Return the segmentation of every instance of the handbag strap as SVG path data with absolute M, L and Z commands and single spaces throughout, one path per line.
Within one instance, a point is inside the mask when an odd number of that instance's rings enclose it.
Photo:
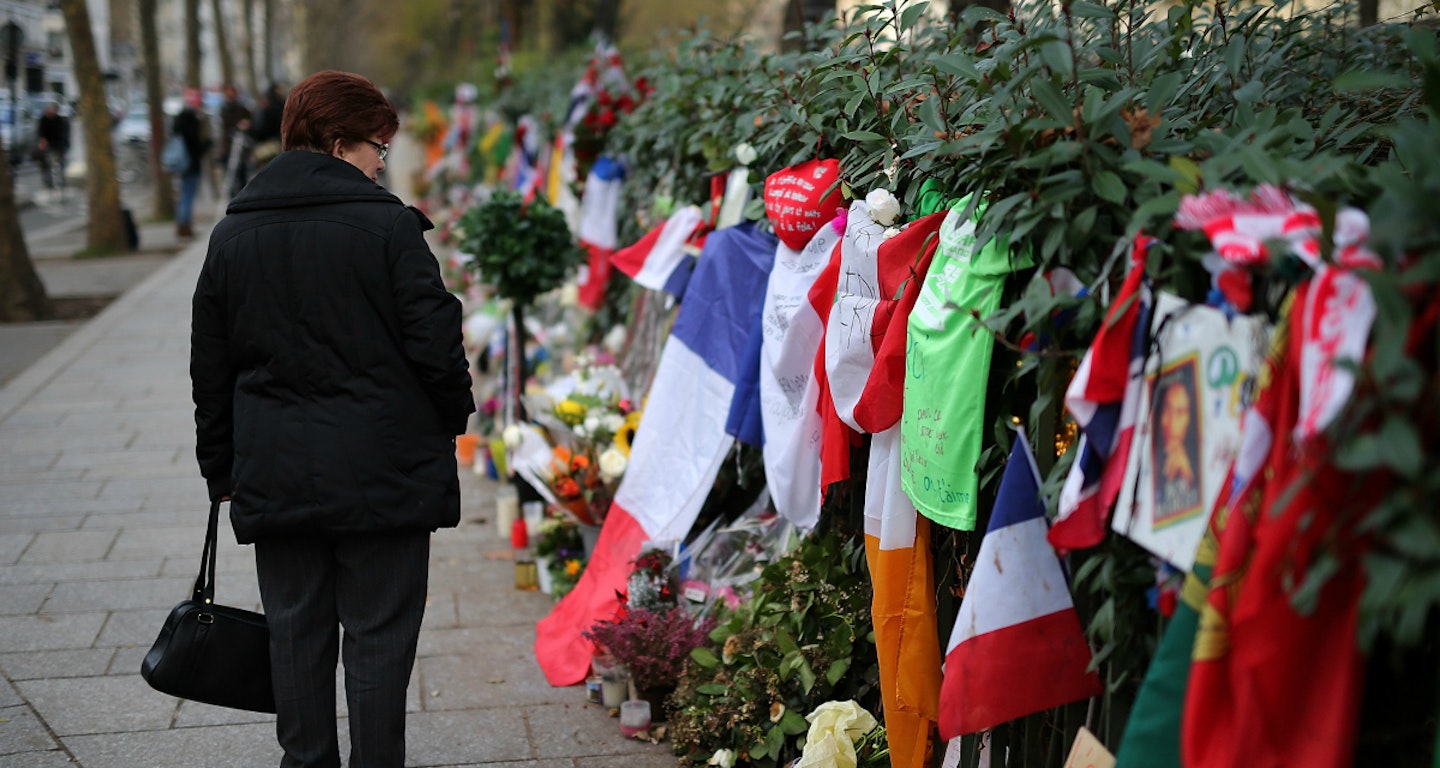
M 215 587 L 214 582 L 216 566 L 217 533 L 218 515 L 220 500 L 212 500 L 209 512 L 207 530 L 201 561 L 200 568 L 193 590 L 193 599 L 208 605 L 213 603 Z

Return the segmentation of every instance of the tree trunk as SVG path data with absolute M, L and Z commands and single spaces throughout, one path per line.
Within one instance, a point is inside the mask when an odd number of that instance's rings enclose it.
M 263 0 L 263 12 L 264 16 L 262 32 L 263 52 L 264 50 L 263 68 L 266 87 L 276 82 L 274 62 L 274 48 L 273 48 L 275 0 Z
M 88 10 L 85 0 L 61 0 L 60 5 L 65 19 L 73 57 L 73 66 L 80 93 L 79 112 L 83 117 L 86 163 L 86 175 L 89 212 L 87 246 L 94 253 L 109 253 L 125 250 L 127 242 L 121 207 L 108 108 Z
M 257 75 L 256 56 L 257 41 L 255 19 L 255 7 L 254 0 L 243 0 L 242 8 L 244 17 L 245 37 L 245 87 L 252 98 L 257 97 L 260 91 Z
M 211 0 L 212 21 L 216 43 L 216 49 L 220 60 L 223 84 L 236 85 L 234 68 L 227 33 L 227 20 L 223 13 L 221 0 Z
M 184 17 L 186 46 L 185 57 L 185 80 L 184 85 L 189 88 L 199 89 L 201 85 L 201 35 L 199 13 L 199 0 L 184 0 Z
M 149 149 L 149 163 L 152 181 L 152 217 L 159 220 L 174 219 L 176 202 L 174 189 L 169 175 L 163 169 L 160 163 L 160 153 L 167 131 L 162 109 L 163 91 L 161 80 L 160 59 L 156 18 L 156 0 L 139 0 L 142 53 L 144 61 L 145 86 L 151 129 L 151 137 Z
M 1360 24 L 1363 27 L 1373 26 L 1378 22 L 1379 0 L 1359 0 L 1358 5 L 1358 9 Z
M 0 234 L 0 270 L 0 322 L 17 322 L 43 319 L 47 305 L 46 291 L 33 266 L 20 225 L 12 173 L 8 160 L 0 156 Z

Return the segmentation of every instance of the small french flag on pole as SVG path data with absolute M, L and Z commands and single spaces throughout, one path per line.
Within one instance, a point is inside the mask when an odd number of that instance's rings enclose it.
M 703 214 L 697 206 L 686 206 L 676 211 L 660 226 L 652 230 L 634 244 L 611 254 L 611 264 L 643 287 L 655 290 L 662 290 L 677 296 L 682 295 L 693 267 L 694 259 L 686 246 L 703 222 Z
M 1102 688 L 1097 673 L 1086 671 L 1092 659 L 1059 558 L 1047 541 L 1045 509 L 1039 493 L 1039 474 L 1023 431 L 1016 440 L 1002 478 L 998 496 L 948 644 L 940 696 L 939 731 L 945 740 L 987 729 L 1029 714 L 1101 694 Z

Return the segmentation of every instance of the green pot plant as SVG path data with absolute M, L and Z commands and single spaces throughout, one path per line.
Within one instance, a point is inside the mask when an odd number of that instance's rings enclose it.
M 479 282 L 492 286 L 497 296 L 510 302 L 515 334 L 507 346 L 507 365 L 516 398 L 522 390 L 526 374 L 524 312 L 539 296 L 561 286 L 568 275 L 587 258 L 569 229 L 564 213 L 537 196 L 527 201 L 518 192 L 496 191 L 489 198 L 470 207 L 460 218 L 456 237 L 459 250 L 473 257 L 468 266 Z M 521 413 L 520 403 L 516 402 L 516 415 Z

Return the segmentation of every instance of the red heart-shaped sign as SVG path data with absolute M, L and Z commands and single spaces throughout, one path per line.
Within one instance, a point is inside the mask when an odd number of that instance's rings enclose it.
M 839 164 L 837 159 L 808 161 L 776 172 L 768 177 L 765 184 L 764 199 L 767 214 L 780 240 L 792 250 L 801 250 L 808 244 L 814 232 L 831 220 L 842 201 L 839 183 Z

